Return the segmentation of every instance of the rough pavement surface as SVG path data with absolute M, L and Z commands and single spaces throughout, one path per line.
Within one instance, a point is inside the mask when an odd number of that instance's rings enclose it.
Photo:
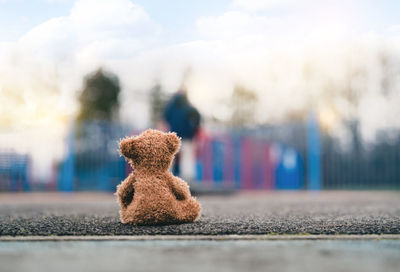
M 198 198 L 203 207 L 202 215 L 198 222 L 190 224 L 159 226 L 139 226 L 125 225 L 119 222 L 118 212 L 119 208 L 113 195 L 103 194 L 0 194 L 0 236 L 54 235 L 183 235 L 264 234 L 400 234 L 400 192 L 324 192 L 320 193 L 300 192 L 264 192 L 262 193 L 244 193 L 227 196 L 202 196 Z

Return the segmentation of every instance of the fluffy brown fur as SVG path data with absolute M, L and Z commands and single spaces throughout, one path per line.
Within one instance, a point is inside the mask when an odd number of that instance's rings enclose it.
M 201 205 L 191 196 L 188 184 L 168 171 L 175 154 L 179 150 L 180 144 L 180 140 L 175 133 L 165 133 L 155 130 L 149 129 L 138 136 L 123 139 L 120 143 L 120 152 L 128 161 L 135 170 L 117 187 L 117 193 L 118 201 L 121 206 L 120 217 L 122 223 L 128 223 L 138 225 L 150 225 L 180 223 L 194 222 L 200 217 Z

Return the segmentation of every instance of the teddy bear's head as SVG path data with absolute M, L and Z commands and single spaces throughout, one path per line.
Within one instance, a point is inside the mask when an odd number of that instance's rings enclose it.
M 127 158 L 130 164 L 136 169 L 163 170 L 167 170 L 172 162 L 175 153 L 179 150 L 180 144 L 180 140 L 176 134 L 177 133 L 164 133 L 157 130 L 149 129 L 137 136 L 122 139 L 119 144 L 120 152 L 123 156 Z

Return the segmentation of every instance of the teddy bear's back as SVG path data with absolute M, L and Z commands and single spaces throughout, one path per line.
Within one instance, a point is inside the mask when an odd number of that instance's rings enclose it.
M 157 221 L 171 220 L 171 218 L 176 218 L 176 210 L 172 204 L 177 201 L 168 184 L 170 177 L 169 173 L 162 174 L 150 175 L 147 173 L 142 174 L 140 173 L 135 173 L 134 177 L 135 181 L 133 185 L 135 193 L 131 205 L 133 206 L 131 210 L 135 212 L 135 217 L 144 222 L 137 222 L 140 223 L 157 223 Z

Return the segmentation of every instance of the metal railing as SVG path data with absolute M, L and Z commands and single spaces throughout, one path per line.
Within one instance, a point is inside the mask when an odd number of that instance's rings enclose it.
M 305 189 L 313 190 L 328 189 L 400 189 L 400 132 L 389 138 L 383 135 L 376 142 L 367 144 L 361 142 L 360 137 L 353 137 L 353 142 L 344 149 L 338 139 L 321 133 L 315 120 L 311 119 L 306 123 L 295 123 L 237 131 L 203 132 L 195 140 L 196 151 L 195 184 L 213 189 L 261 190 L 290 189 L 294 190 Z M 125 161 L 117 152 L 119 139 L 133 132 L 122 125 L 101 123 L 88 123 L 73 126 L 67 140 L 68 151 L 56 169 L 54 189 L 62 191 L 88 191 L 92 190 L 111 191 L 123 180 L 131 170 Z M 30 163 L 27 155 L 0 152 L 0 191 L 28 191 L 34 188 L 28 171 Z

